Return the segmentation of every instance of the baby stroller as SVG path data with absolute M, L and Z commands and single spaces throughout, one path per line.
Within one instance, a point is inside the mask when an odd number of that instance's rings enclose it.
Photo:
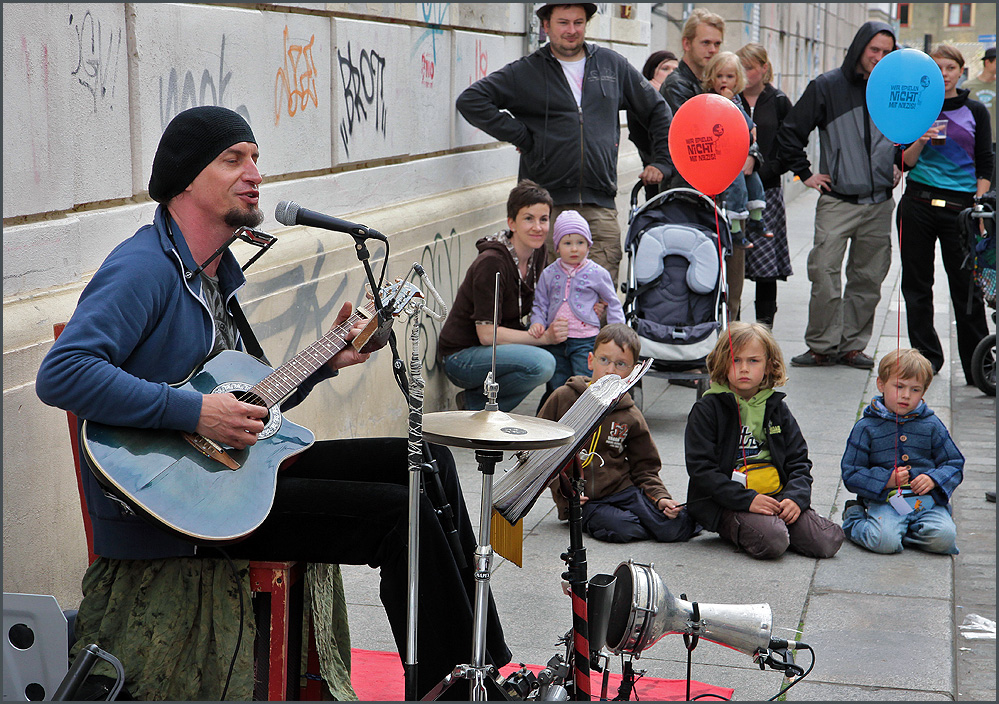
M 996 277 L 996 225 L 995 220 L 996 194 L 994 190 L 975 198 L 975 206 L 963 210 L 958 217 L 963 236 L 961 243 L 966 257 L 963 266 L 971 271 L 974 284 L 969 292 L 969 303 L 972 295 L 982 295 L 984 301 L 992 310 L 992 321 L 996 322 L 996 295 L 995 291 Z M 971 360 L 972 373 L 975 384 L 982 392 L 990 396 L 996 395 L 995 333 L 982 339 L 976 347 Z M 984 235 L 980 230 L 979 221 L 984 222 Z
M 638 207 L 639 182 L 632 191 L 628 230 L 625 243 L 628 261 L 624 308 L 625 319 L 640 337 L 643 357 L 652 358 L 653 363 L 646 376 L 665 378 L 669 383 L 695 387 L 698 399 L 709 386 L 709 376 L 705 369 L 705 358 L 726 326 L 726 297 L 725 260 L 732 254 L 732 238 L 724 214 L 708 196 L 689 188 L 676 188 L 662 192 Z M 631 390 L 636 404 L 641 409 L 641 385 Z

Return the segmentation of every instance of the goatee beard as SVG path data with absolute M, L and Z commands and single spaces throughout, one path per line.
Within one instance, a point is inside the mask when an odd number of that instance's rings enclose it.
M 236 207 L 226 212 L 223 218 L 225 224 L 233 228 L 245 227 L 254 228 L 261 224 L 264 219 L 264 214 L 258 207 L 254 206 L 248 209 Z

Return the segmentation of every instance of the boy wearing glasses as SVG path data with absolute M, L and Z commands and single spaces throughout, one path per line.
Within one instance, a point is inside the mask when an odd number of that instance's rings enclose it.
M 581 498 L 583 530 L 595 539 L 620 543 L 649 539 L 665 542 L 685 541 L 702 531 L 683 507 L 672 498 L 659 476 L 661 461 L 646 421 L 629 394 L 625 394 L 614 409 L 589 436 L 582 447 L 588 454 L 583 465 L 585 488 Z M 566 413 L 592 382 L 608 374 L 624 377 L 630 373 L 639 359 L 640 341 L 635 331 L 625 324 L 609 324 L 600 329 L 588 358 L 588 366 L 593 376 L 574 376 L 551 394 L 538 413 L 538 417 L 557 421 Z M 568 519 L 568 500 L 559 492 L 557 479 L 551 488 L 561 521 Z

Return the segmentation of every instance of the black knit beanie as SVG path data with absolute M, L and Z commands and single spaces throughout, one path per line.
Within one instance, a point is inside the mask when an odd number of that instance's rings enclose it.
M 236 143 L 247 142 L 257 143 L 249 124 L 237 113 L 227 108 L 211 106 L 189 108 L 175 116 L 168 125 L 161 138 L 154 158 L 148 190 L 150 197 L 159 203 L 165 203 L 181 192 L 224 150 Z

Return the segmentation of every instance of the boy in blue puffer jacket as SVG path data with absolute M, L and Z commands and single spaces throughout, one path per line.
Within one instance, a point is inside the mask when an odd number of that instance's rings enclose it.
M 847 488 L 858 495 L 859 499 L 848 501 L 843 514 L 843 530 L 851 541 L 872 551 L 885 554 L 901 552 L 905 545 L 936 553 L 957 554 L 956 529 L 949 504 L 950 497 L 963 478 L 964 459 L 942 422 L 922 399 L 933 377 L 933 366 L 919 351 L 903 348 L 887 354 L 879 365 L 877 387 L 882 395 L 874 398 L 852 430 L 841 464 L 842 478 Z

